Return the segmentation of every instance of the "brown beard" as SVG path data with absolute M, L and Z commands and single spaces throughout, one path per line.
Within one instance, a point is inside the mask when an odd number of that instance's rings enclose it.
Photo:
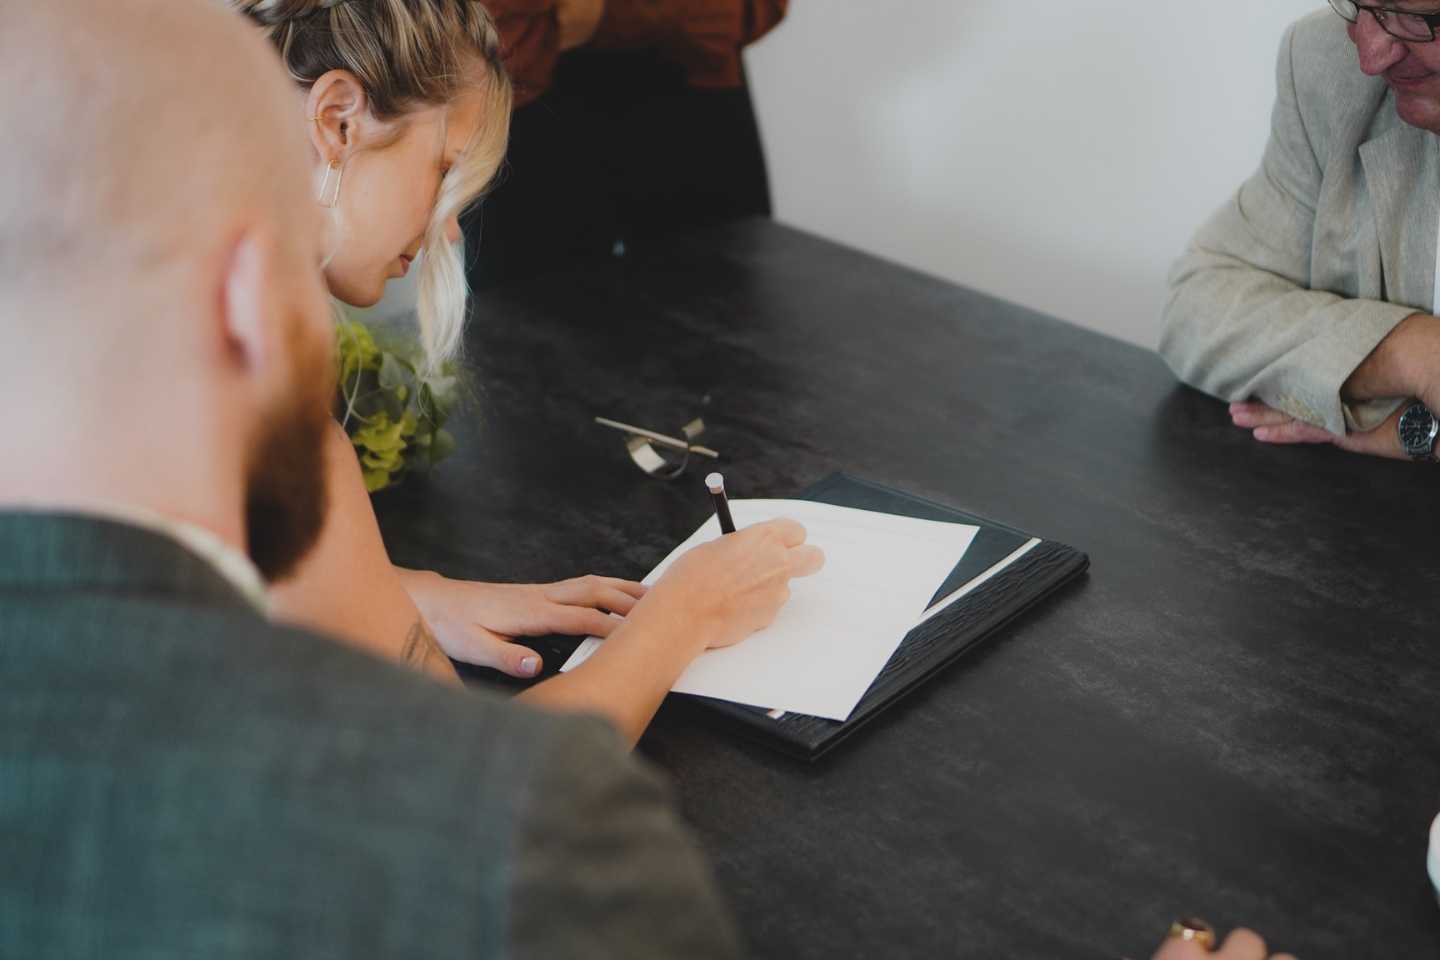
M 334 363 L 330 345 L 308 345 L 297 323 L 290 339 L 290 356 L 294 359 L 292 396 L 269 420 L 253 448 L 247 488 L 246 519 L 250 557 L 268 583 L 273 583 L 289 576 L 317 540 L 323 526 L 328 503 L 325 480 L 324 437 L 328 427 L 334 392 Z

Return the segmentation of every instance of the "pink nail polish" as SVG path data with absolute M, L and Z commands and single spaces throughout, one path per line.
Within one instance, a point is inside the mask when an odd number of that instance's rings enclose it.
M 521 659 L 520 668 L 522 673 L 527 676 L 534 675 L 538 667 L 538 658 L 532 656 Z

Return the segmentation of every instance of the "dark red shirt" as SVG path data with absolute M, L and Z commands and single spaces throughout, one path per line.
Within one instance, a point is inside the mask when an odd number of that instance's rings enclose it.
M 606 0 L 604 15 L 590 46 L 601 49 L 653 49 L 683 69 L 690 85 L 703 88 L 731 88 L 740 86 L 743 81 L 740 57 L 742 49 L 768 32 L 783 18 L 790 0 Z M 560 52 L 555 0 L 484 0 L 495 19 L 502 39 L 502 54 L 515 84 L 517 107 L 537 98 L 549 85 Z

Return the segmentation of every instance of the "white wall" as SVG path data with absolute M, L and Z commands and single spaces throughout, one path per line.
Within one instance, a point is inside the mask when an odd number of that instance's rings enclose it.
M 765 144 L 777 217 L 784 222 L 1146 346 L 1157 342 L 1166 271 L 1197 225 L 1257 166 L 1268 129 L 1276 54 L 1284 25 L 1317 7 L 1317 0 L 1092 0 L 1076 4 L 1056 0 L 793 0 L 787 20 L 746 55 Z

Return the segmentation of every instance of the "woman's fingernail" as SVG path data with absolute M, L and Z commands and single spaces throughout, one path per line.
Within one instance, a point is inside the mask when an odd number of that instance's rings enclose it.
M 522 659 L 520 663 L 520 667 L 521 673 L 527 676 L 535 674 L 538 668 L 538 657 L 530 656 Z

